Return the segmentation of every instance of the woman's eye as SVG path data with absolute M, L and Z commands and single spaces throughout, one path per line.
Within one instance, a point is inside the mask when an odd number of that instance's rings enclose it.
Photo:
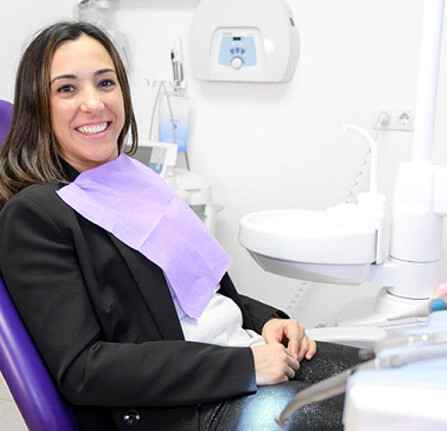
M 56 90 L 60 93 L 72 93 L 74 91 L 74 87 L 71 85 L 65 85 L 61 87 Z
M 99 87 L 105 88 L 114 86 L 115 84 L 115 82 L 113 80 L 109 79 L 104 79 L 99 82 Z

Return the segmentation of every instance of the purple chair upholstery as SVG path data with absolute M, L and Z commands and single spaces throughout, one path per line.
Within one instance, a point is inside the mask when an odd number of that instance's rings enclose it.
M 12 118 L 12 111 L 13 105 L 10 103 L 6 101 L 2 100 L 0 100 L 0 146 L 1 146 L 5 139 L 9 130 L 10 125 Z
M 78 431 L 74 413 L 58 392 L 18 313 L 0 275 L 0 369 L 14 399 L 29 430 L 30 431 Z M 0 147 L 9 129 L 12 109 L 12 105 L 0 100 Z
M 14 399 L 29 430 L 30 431 L 77 431 L 77 426 L 73 410 L 68 406 L 58 393 L 40 356 L 32 342 L 14 306 L 1 278 L 0 279 L 0 369 Z

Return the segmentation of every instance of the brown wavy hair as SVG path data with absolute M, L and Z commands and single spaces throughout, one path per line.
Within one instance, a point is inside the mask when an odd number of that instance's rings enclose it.
M 50 68 L 55 51 L 62 42 L 78 40 L 83 34 L 91 37 L 101 43 L 112 58 L 123 95 L 125 116 L 123 128 L 118 138 L 118 152 L 122 151 L 126 136 L 130 130 L 131 147 L 126 153 L 131 155 L 136 152 L 138 143 L 137 127 L 132 105 L 129 85 L 126 72 L 117 50 L 107 35 L 94 25 L 81 22 L 59 22 L 40 31 L 26 49 L 22 57 L 16 76 L 13 115 L 10 130 L 0 151 L 0 205 L 4 205 L 10 198 L 29 185 L 40 182 L 49 183 L 66 182 L 57 154 L 57 141 L 52 129 L 50 110 Z

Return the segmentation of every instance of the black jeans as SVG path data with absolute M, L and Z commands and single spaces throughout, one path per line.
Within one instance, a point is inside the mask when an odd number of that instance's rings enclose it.
M 318 342 L 317 347 L 317 353 L 311 361 L 303 360 L 299 369 L 294 379 L 288 382 L 275 385 L 259 387 L 256 394 L 233 399 L 220 403 L 201 406 L 200 431 L 277 431 L 282 429 L 275 423 L 275 418 L 292 398 L 298 392 L 311 384 L 331 376 L 351 367 L 359 362 L 358 349 L 340 345 Z M 295 413 L 286 429 L 290 431 L 339 431 L 343 430 L 342 418 L 344 401 L 344 395 L 340 395 L 331 399 L 308 405 Z

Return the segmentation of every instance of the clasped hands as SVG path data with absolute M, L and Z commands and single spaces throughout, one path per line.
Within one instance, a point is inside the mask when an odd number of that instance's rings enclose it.
M 293 378 L 303 359 L 309 360 L 316 354 L 316 343 L 307 336 L 303 326 L 293 319 L 287 319 L 273 318 L 266 322 L 262 330 L 262 335 L 266 341 L 266 345 L 256 346 L 252 347 L 254 359 L 257 385 L 268 385 L 283 382 Z

